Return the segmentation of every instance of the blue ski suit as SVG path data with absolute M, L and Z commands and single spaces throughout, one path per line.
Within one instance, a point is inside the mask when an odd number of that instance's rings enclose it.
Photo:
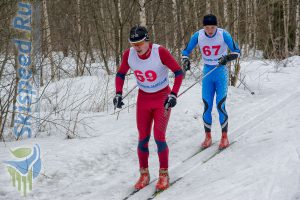
M 228 86 L 229 76 L 227 67 L 223 65 L 214 70 L 214 71 L 202 80 L 202 97 L 204 105 L 203 119 L 205 132 L 211 132 L 212 118 L 211 112 L 212 112 L 214 96 L 216 92 L 216 102 L 217 108 L 219 115 L 219 121 L 222 128 L 222 132 L 228 132 L 228 115 L 225 108 Z M 189 42 L 187 46 L 182 52 L 182 56 L 188 56 L 196 46 L 198 44 L 201 52 L 204 63 L 203 72 L 203 76 L 204 76 L 218 65 L 218 59 L 223 56 L 227 55 L 228 47 L 231 52 L 240 54 L 240 50 L 238 46 L 234 41 L 229 33 L 223 29 L 217 27 L 217 29 L 213 36 L 209 36 L 205 33 L 204 28 L 194 33 Z

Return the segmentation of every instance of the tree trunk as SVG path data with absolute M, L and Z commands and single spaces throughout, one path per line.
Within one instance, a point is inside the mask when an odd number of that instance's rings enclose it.
M 115 10 L 114 11 L 114 31 L 115 49 L 115 54 L 116 66 L 119 66 L 120 64 L 120 32 L 120 17 L 121 13 L 119 13 L 119 6 L 120 0 L 115 0 L 113 1 Z
M 119 52 L 118 56 L 120 57 L 122 56 L 123 44 L 123 22 L 122 13 L 121 0 L 118 0 L 118 12 L 119 16 L 118 14 L 119 21 L 118 19 L 119 23 L 119 46 L 118 50 L 119 48 Z
M 178 13 L 176 12 L 177 10 L 177 4 L 176 0 L 172 0 L 172 11 L 174 22 L 173 26 L 174 30 L 173 46 L 175 51 L 176 53 L 177 51 L 176 52 L 177 47 L 178 35 L 178 20 L 177 22 L 178 16 L 177 18 Z
M 229 21 L 228 6 L 228 0 L 224 0 L 224 16 L 225 26 L 224 24 L 225 29 L 229 31 Z
M 82 49 L 81 34 L 81 17 L 80 8 L 81 4 L 80 0 L 77 0 L 76 11 L 76 15 L 77 33 L 77 46 L 76 63 L 76 76 L 82 76 L 84 73 L 84 69 L 82 61 L 81 53 Z
M 2 78 L 4 71 L 5 66 L 7 63 L 10 51 L 9 44 L 11 41 L 12 40 L 8 40 L 6 41 L 5 50 L 5 55 L 1 65 L 0 74 L 0 84 L 2 79 Z
M 172 3 L 173 11 L 173 16 L 175 20 L 174 23 L 175 32 L 174 35 L 175 36 L 174 41 L 175 53 L 176 51 L 175 56 L 177 59 L 178 62 L 181 54 L 181 50 L 183 46 L 183 39 L 182 34 L 183 36 L 182 30 L 182 26 L 181 24 L 182 20 L 180 18 L 180 4 L 176 1 L 178 0 L 172 0 L 173 4 Z
M 239 4 L 239 0 L 235 0 L 237 1 L 233 4 L 234 10 L 234 36 L 237 40 L 238 45 L 240 43 L 239 40 L 239 33 L 238 35 L 239 31 L 238 29 L 239 27 L 239 9 L 240 5 Z
M 300 54 L 299 49 L 300 32 L 300 8 L 299 4 L 300 4 L 298 0 L 296 8 L 296 19 L 295 17 L 296 23 L 295 39 L 294 55 L 298 55 Z
M 273 24 L 274 16 L 273 18 L 274 5 L 273 0 L 271 0 L 270 4 L 269 2 L 267 9 L 268 21 L 269 39 L 270 38 L 272 45 L 272 52 L 269 53 L 269 55 L 275 56 L 276 49 L 275 45 L 273 29 Z M 271 7 L 270 9 L 270 5 L 271 3 Z
M 167 14 L 163 15 L 165 17 L 163 17 L 164 19 L 163 24 L 164 22 L 163 27 L 163 31 L 164 35 L 165 45 L 166 48 L 170 48 L 170 46 L 168 40 L 169 39 L 168 34 L 168 28 L 167 24 L 168 18 Z M 166 9 L 168 8 L 166 4 L 167 4 L 167 0 L 163 0 L 163 1 L 164 10 L 168 10 Z
M 103 28 L 102 22 L 103 16 L 103 9 L 101 6 L 100 15 L 100 20 L 97 19 L 96 12 L 95 8 L 92 9 L 93 14 L 93 18 L 96 30 L 96 32 L 99 44 L 99 50 L 102 61 L 103 59 L 104 65 L 104 66 L 108 75 L 111 75 L 111 72 L 108 66 L 108 61 L 105 54 L 104 55 L 105 50 L 103 42 L 103 39 L 102 34 L 100 29 Z
M 15 59 L 15 66 L 14 66 L 16 74 L 14 89 L 13 92 L 14 90 L 13 101 L 13 107 L 16 107 L 17 98 L 18 94 L 18 86 L 20 78 L 18 74 L 18 54 L 17 49 L 14 49 Z M 15 109 L 13 109 L 11 118 L 11 122 L 10 127 L 13 127 L 14 126 L 15 114 Z
M 140 9 L 139 15 L 140 17 L 140 24 L 141 26 L 145 26 L 145 28 L 147 23 L 146 16 L 145 1 L 146 0 L 138 0 L 139 5 Z
M 249 4 L 249 0 L 245 0 L 245 5 L 246 9 L 245 16 L 245 24 L 248 24 L 245 27 L 245 46 L 244 50 L 245 50 L 244 56 L 247 57 L 249 55 L 250 35 L 250 30 L 249 26 L 251 19 L 250 21 L 249 10 L 250 10 L 249 7 L 250 7 Z
M 211 14 L 211 4 L 210 0 L 206 0 L 206 14 Z
M 51 80 L 56 80 L 57 78 L 57 68 L 55 66 L 53 56 L 53 52 L 51 36 L 49 21 L 47 6 L 46 0 L 43 0 L 43 12 L 45 20 L 45 27 L 44 29 L 46 34 L 47 50 L 48 48 L 50 62 L 51 68 Z
M 95 44 L 94 46 L 93 34 L 91 34 L 92 32 L 91 22 L 90 21 L 88 25 L 89 33 L 90 33 L 89 36 L 89 49 L 91 61 L 93 63 L 95 62 L 94 53 L 93 55 L 94 51 L 93 53 L 94 48 Z
M 155 23 L 154 25 L 155 21 L 154 18 L 155 20 L 155 9 L 153 8 L 152 7 L 151 11 L 152 25 L 151 23 L 152 37 L 152 41 L 156 41 L 155 27 Z
M 288 45 L 289 33 L 289 26 L 288 28 L 289 24 L 289 0 L 283 0 L 283 6 L 284 28 L 284 51 L 285 57 L 288 57 L 289 55 Z
M 200 16 L 199 11 L 197 8 L 198 2 L 197 0 L 193 0 L 193 5 L 195 13 L 195 19 L 198 19 L 193 21 L 197 21 L 194 23 L 196 23 L 196 27 L 198 28 L 202 25 L 200 21 L 202 20 L 199 20 Z
M 252 17 L 253 21 L 252 25 L 253 45 L 253 56 L 255 56 L 256 52 L 257 44 L 256 46 L 257 40 L 257 13 L 258 15 L 257 10 L 257 0 L 253 0 L 253 4 Z

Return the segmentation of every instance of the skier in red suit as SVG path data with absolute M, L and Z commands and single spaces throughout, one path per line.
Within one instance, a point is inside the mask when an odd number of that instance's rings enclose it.
M 115 81 L 116 89 L 116 95 L 113 100 L 115 107 L 120 108 L 124 105 L 122 101 L 122 92 L 125 76 L 129 69 L 133 70 L 139 88 L 137 102 L 136 119 L 137 127 L 139 134 L 139 139 L 137 151 L 139 160 L 140 170 L 140 177 L 135 185 L 135 189 L 139 190 L 149 184 L 150 178 L 148 167 L 148 159 L 149 155 L 148 144 L 150 137 L 152 126 L 154 124 L 153 129 L 155 141 L 157 145 L 160 168 L 158 181 L 156 185 L 157 190 L 163 190 L 169 187 L 168 162 L 168 158 L 169 150 L 166 141 L 166 132 L 168 121 L 170 116 L 171 108 L 176 105 L 176 98 L 182 82 L 183 76 L 183 71 L 176 61 L 167 49 L 157 44 L 150 43 L 148 33 L 146 28 L 142 26 L 133 26 L 130 32 L 129 40 L 131 47 L 124 52 L 121 64 L 117 73 Z M 175 80 L 172 90 L 169 85 L 168 73 L 170 69 L 175 75 Z

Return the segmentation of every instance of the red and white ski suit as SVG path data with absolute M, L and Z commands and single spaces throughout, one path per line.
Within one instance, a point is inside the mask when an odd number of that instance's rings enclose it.
M 134 48 L 127 49 L 123 55 L 121 64 L 116 76 L 116 93 L 122 94 L 122 90 L 124 83 L 125 76 L 129 69 L 133 71 L 137 80 L 137 83 L 139 88 L 137 101 L 136 120 L 139 136 L 139 141 L 137 150 L 140 166 L 140 168 L 148 168 L 148 159 L 149 155 L 148 144 L 151 132 L 152 124 L 154 124 L 153 128 L 154 136 L 157 146 L 160 165 L 160 168 L 168 168 L 168 156 L 169 152 L 165 135 L 171 108 L 165 114 L 164 103 L 170 93 L 177 95 L 183 79 L 183 73 L 180 66 L 166 48 L 159 45 L 150 43 L 148 51 L 144 55 L 139 56 Z M 175 80 L 172 91 L 169 86 L 168 73 L 169 69 L 175 74 Z

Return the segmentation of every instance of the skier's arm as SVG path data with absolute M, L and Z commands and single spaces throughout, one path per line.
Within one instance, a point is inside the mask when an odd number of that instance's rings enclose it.
M 235 42 L 230 34 L 226 30 L 225 32 L 224 30 L 223 35 L 224 40 L 231 52 L 231 54 L 227 55 L 228 59 L 228 61 L 234 60 L 235 59 L 239 57 L 240 55 L 240 50 L 238 46 Z
M 184 50 L 182 52 L 182 56 L 185 57 L 189 57 L 189 56 L 192 51 L 196 46 L 198 43 L 198 39 L 199 33 L 198 31 L 194 33 L 191 38 L 188 44 Z
M 173 93 L 176 97 L 180 88 L 183 78 L 183 72 L 180 66 L 179 65 L 167 49 L 161 46 L 159 48 L 159 52 L 160 58 L 163 64 L 169 68 L 175 75 L 175 79 L 174 84 L 172 90 L 172 95 Z
M 129 49 L 127 49 L 124 53 L 122 59 L 121 64 L 117 72 L 115 80 L 116 94 L 122 94 L 124 82 L 126 73 L 127 73 L 130 67 L 129 66 L 128 61 L 129 53 Z

